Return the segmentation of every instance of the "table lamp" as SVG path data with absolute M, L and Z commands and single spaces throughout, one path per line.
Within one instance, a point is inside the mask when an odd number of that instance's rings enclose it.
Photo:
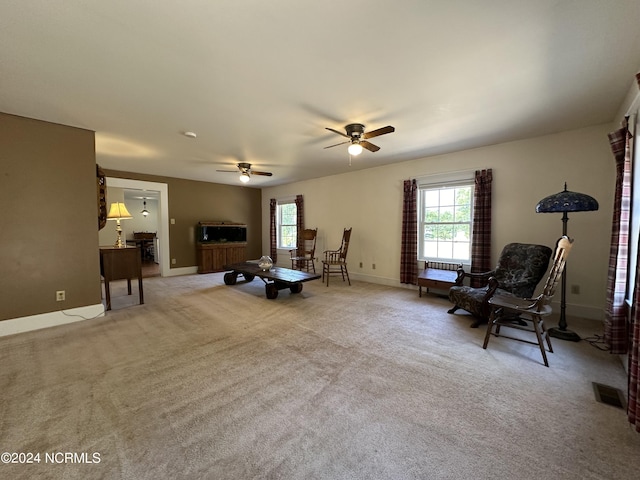
M 536 207 L 536 213 L 562 213 L 563 231 L 563 236 L 567 235 L 568 212 L 596 211 L 599 207 L 598 202 L 592 197 L 588 195 L 580 193 L 568 191 L 566 182 L 565 181 L 564 190 L 556 194 L 548 196 L 539 201 Z M 566 265 L 562 275 L 561 284 L 561 308 L 559 324 L 557 328 L 549 328 L 549 336 L 571 341 L 580 341 L 578 334 L 567 329 L 566 314 Z
M 109 212 L 107 216 L 107 220 L 116 220 L 117 240 L 115 247 L 120 248 L 126 247 L 122 240 L 121 235 L 122 231 L 120 223 L 120 219 L 131 219 L 132 217 L 128 211 L 124 203 L 117 202 L 111 204 Z

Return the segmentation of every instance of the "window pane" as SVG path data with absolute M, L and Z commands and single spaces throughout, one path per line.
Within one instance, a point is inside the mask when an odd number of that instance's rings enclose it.
M 440 192 L 440 205 L 443 206 L 450 206 L 454 205 L 455 191 L 454 189 L 442 189 Z
M 454 207 L 452 206 L 443 206 L 440 210 L 440 214 L 439 221 L 442 222 L 453 222 L 454 220 Z
M 419 236 L 422 240 L 420 244 L 420 258 L 447 261 L 470 261 L 471 234 L 473 205 L 473 180 L 469 179 L 469 185 L 461 185 L 453 187 L 424 187 L 420 189 L 420 232 Z
M 439 206 L 440 202 L 439 201 L 439 191 L 437 190 L 425 190 L 424 193 L 424 205 L 427 207 L 431 206 L 431 207 L 435 206 L 435 207 Z
M 462 241 L 463 242 L 469 242 L 470 240 L 470 226 L 468 225 L 456 225 L 455 227 L 455 231 L 454 240 L 458 242 Z
M 433 207 L 425 208 L 425 216 L 424 221 L 427 222 L 438 222 L 439 220 L 439 207 L 435 206 L 437 207 Z
M 438 256 L 438 252 L 437 247 L 438 243 L 434 241 L 430 241 L 428 242 L 424 242 L 424 256 L 428 257 L 435 258 Z
M 437 232 L 438 226 L 434 225 L 426 225 L 424 231 L 424 239 L 425 241 L 434 240 L 437 238 Z
M 438 257 L 441 258 L 448 259 L 452 259 L 453 257 L 453 244 L 450 242 L 438 242 Z
M 455 242 L 453 245 L 453 258 L 464 260 L 469 260 L 470 258 L 469 253 L 470 255 L 470 243 L 466 242 Z
M 457 205 L 455 208 L 455 221 L 458 222 L 469 222 L 470 220 L 470 209 L 468 204 L 466 205 Z

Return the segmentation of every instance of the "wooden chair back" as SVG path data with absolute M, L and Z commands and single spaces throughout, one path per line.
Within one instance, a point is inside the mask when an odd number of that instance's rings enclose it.
M 304 229 L 301 235 L 302 245 L 302 249 L 297 252 L 297 255 L 313 259 L 315 255 L 316 242 L 317 234 L 317 228 L 315 229 Z
M 352 232 L 352 228 L 348 228 L 350 229 L 344 229 L 342 241 L 341 246 L 339 252 L 339 259 L 342 261 L 346 261 L 350 240 L 351 232 Z
M 566 236 L 564 236 L 559 239 L 557 244 L 552 267 L 544 286 L 543 291 L 539 298 L 541 301 L 538 306 L 538 310 L 544 305 L 548 305 L 551 301 L 555 293 L 557 285 L 563 273 L 567 258 L 573 246 L 573 240 Z

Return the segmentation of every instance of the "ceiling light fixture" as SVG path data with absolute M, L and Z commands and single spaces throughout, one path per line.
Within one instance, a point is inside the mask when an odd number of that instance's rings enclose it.
M 194 132 L 190 131 L 187 131 L 182 134 L 185 136 L 191 138 L 196 138 L 197 136 L 198 135 Z
M 351 155 L 356 156 L 362 153 L 363 149 L 363 148 L 357 140 L 348 147 L 348 153 Z
M 142 209 L 141 213 L 145 218 L 149 215 L 150 212 L 146 209 L 146 197 L 143 201 L 143 211 Z
M 245 171 L 243 171 L 240 176 L 239 178 L 242 183 L 248 183 L 250 179 L 249 173 Z

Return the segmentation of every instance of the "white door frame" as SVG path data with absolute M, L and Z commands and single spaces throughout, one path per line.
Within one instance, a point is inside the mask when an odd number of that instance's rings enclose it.
M 168 208 L 168 185 L 164 183 L 152 182 L 111 177 L 106 178 L 107 187 L 117 187 L 126 189 L 145 190 L 155 191 L 159 192 L 158 205 L 160 216 L 160 220 L 158 226 L 157 238 L 159 239 L 160 261 L 160 275 L 164 277 L 169 275 L 170 269 L 169 221 Z

